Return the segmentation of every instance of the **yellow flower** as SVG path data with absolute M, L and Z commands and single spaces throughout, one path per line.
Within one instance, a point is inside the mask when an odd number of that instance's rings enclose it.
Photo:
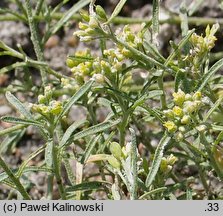
M 183 104 L 185 100 L 185 93 L 180 89 L 179 88 L 178 92 L 174 92 L 173 95 L 174 99 L 173 99 L 176 105 L 180 106 L 180 108 Z
M 164 123 L 164 127 L 166 127 L 168 131 L 168 132 L 172 133 L 176 131 L 177 129 L 177 127 L 173 121 L 168 121 Z
M 175 106 L 173 109 L 173 112 L 175 116 L 182 117 L 184 115 L 183 111 L 179 106 Z

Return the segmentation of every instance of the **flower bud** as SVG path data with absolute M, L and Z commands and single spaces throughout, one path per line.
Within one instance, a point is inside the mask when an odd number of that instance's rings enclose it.
M 47 98 L 43 95 L 39 95 L 38 98 L 38 102 L 39 104 L 43 104 L 47 103 Z
M 81 10 L 80 13 L 81 16 L 84 21 L 89 22 L 90 18 L 88 12 L 84 10 Z
M 110 145 L 110 150 L 112 154 L 115 158 L 120 160 L 122 157 L 122 150 L 120 145 L 116 142 L 112 142 Z
M 69 58 L 66 60 L 66 65 L 70 68 L 72 68 L 77 65 L 76 62 Z
M 184 126 L 180 126 L 178 129 L 180 132 L 185 133 L 186 131 L 186 130 Z
M 177 157 L 172 154 L 171 154 L 167 157 L 167 161 L 168 165 L 172 165 L 170 166 L 174 165 L 177 160 Z
M 107 21 L 107 18 L 105 10 L 99 5 L 97 5 L 96 8 L 96 12 L 99 17 L 104 21 Z
M 103 84 L 105 80 L 104 81 L 104 76 L 101 74 L 94 74 L 92 78 L 98 83 L 101 84 Z
M 84 30 L 88 29 L 90 27 L 88 25 L 82 22 L 79 22 L 78 27 L 79 25 L 79 29 Z
M 169 109 L 167 110 L 165 110 L 163 111 L 165 116 L 169 119 L 174 119 L 174 114 L 173 110 Z
M 50 101 L 52 97 L 52 90 L 50 86 L 46 86 L 44 90 L 44 94 L 46 98 L 46 99 Z
M 90 16 L 89 25 L 90 28 L 94 28 L 93 29 L 98 27 L 98 22 L 95 16 Z
M 192 101 L 192 96 L 190 94 L 186 94 L 185 96 L 185 100 L 188 101 Z
M 202 124 L 202 125 L 197 126 L 196 129 L 200 132 L 204 132 L 207 128 L 207 126 Z
M 181 123 L 184 124 L 189 124 L 190 120 L 190 116 L 188 115 L 184 115 L 181 120 Z
M 175 137 L 176 141 L 181 142 L 184 138 L 184 137 L 183 133 L 179 132 L 178 131 L 175 135 Z
M 184 107 L 183 111 L 186 113 L 190 114 L 194 112 L 195 110 L 196 112 L 196 108 L 197 108 L 195 103 L 191 101 L 187 101 L 184 103 Z
M 50 110 L 48 106 L 41 104 L 36 106 L 38 106 L 38 111 L 36 111 L 45 115 L 48 115 L 50 112 Z

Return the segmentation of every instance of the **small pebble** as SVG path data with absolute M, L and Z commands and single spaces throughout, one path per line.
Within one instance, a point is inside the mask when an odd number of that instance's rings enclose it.
M 45 45 L 45 48 L 50 48 L 54 47 L 58 45 L 60 38 L 59 40 L 59 36 L 55 35 L 51 36 L 48 40 Z

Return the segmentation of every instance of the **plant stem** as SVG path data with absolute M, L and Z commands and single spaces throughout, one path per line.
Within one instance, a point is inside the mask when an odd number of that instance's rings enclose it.
M 53 196 L 52 193 L 53 195 L 53 186 L 54 174 L 50 174 L 48 177 L 47 182 L 47 195 L 46 196 L 48 200 L 52 200 Z
M 60 153 L 58 149 L 58 147 L 57 149 L 54 142 L 53 149 L 53 157 L 54 165 L 53 169 L 54 167 L 54 172 L 58 186 L 58 189 L 62 200 L 66 200 L 66 197 L 64 188 L 62 182 L 60 170 L 60 164 L 59 159 L 60 155 L 59 155 Z
M 13 173 L 10 168 L 9 168 L 1 157 L 0 158 L 0 168 L 1 166 L 11 180 L 15 185 L 17 189 L 26 201 L 27 200 L 31 200 L 30 196 L 29 195 L 19 180 Z
M 124 146 L 125 142 L 126 127 L 128 123 L 128 121 L 129 115 L 127 111 L 125 111 L 127 112 L 123 111 L 123 115 L 122 122 L 121 122 L 119 127 L 120 139 L 120 145 L 123 146 Z
M 160 97 L 161 102 L 161 106 L 163 110 L 167 108 L 166 102 L 166 98 L 164 89 L 163 80 L 163 75 L 165 73 L 162 73 L 162 75 L 159 77 L 157 81 L 159 89 L 162 90 L 163 93 Z
M 31 34 L 31 38 L 34 48 L 35 53 L 38 61 L 44 61 L 43 51 L 42 50 L 40 41 L 36 25 L 35 20 L 33 16 L 32 10 L 30 2 L 30 0 L 25 0 L 25 4 L 27 12 L 29 26 Z M 47 78 L 45 69 L 41 68 L 40 70 L 43 84 L 45 87 L 47 80 Z
M 212 25 L 218 22 L 221 27 L 223 24 L 223 18 L 200 17 L 188 17 L 188 24 L 191 25 L 196 25 L 203 26 Z M 124 17 L 118 16 L 113 19 L 112 23 L 117 24 L 139 24 L 144 22 L 146 23 L 150 23 L 153 21 L 149 18 L 138 18 Z M 181 20 L 179 16 L 175 15 L 172 15 L 168 18 L 160 18 L 159 23 L 162 24 L 168 23 L 169 24 L 174 24 L 179 25 L 181 24 Z M 2 14 L 4 15 L 0 15 L 0 21 L 20 21 L 22 20 L 13 15 L 9 14 Z M 52 15 L 52 19 L 57 20 L 61 19 L 64 15 L 64 13 L 61 13 L 57 12 L 59 13 L 55 13 Z M 72 20 L 79 21 L 81 20 L 81 16 L 76 14 L 71 17 Z M 46 18 L 42 15 L 38 15 L 40 16 L 35 16 L 35 19 L 39 21 L 44 21 L 45 19 Z

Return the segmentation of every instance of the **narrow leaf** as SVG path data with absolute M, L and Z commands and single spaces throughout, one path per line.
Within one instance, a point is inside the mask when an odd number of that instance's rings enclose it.
M 23 173 L 36 172 L 41 172 L 52 173 L 52 170 L 48 168 L 44 167 L 37 167 L 32 166 L 28 167 L 25 167 L 22 173 L 25 174 Z M 1 182 L 7 179 L 8 177 L 7 173 L 3 172 L 0 174 L 0 182 Z M 12 170 L 12 172 L 16 174 L 17 170 Z
M 38 122 L 33 120 L 23 119 L 15 117 L 7 116 L 3 116 L 5 117 L 1 117 L 0 119 L 3 121 L 16 124 L 31 125 L 39 127 L 44 128 L 44 126 Z
M 96 137 L 93 136 L 92 138 L 89 142 L 81 159 L 81 163 L 84 164 L 86 162 L 95 146 L 99 139 L 101 135 L 99 135 Z
M 75 122 L 70 126 L 69 127 L 64 134 L 59 144 L 61 146 L 62 146 L 66 145 L 67 141 L 71 138 L 72 133 L 79 127 L 87 122 L 86 120 L 83 120 Z
M 66 192 L 71 192 L 78 191 L 82 190 L 80 191 L 86 190 L 84 191 L 89 190 L 96 190 L 102 187 L 106 184 L 110 184 L 110 183 L 103 181 L 93 181 L 91 182 L 84 182 L 80 184 L 79 184 L 66 188 Z
M 146 181 L 146 186 L 148 187 L 152 184 L 153 180 L 154 180 L 159 168 L 161 161 L 161 160 L 163 156 L 164 149 L 165 147 L 171 139 L 172 138 L 167 135 L 169 134 L 165 134 L 161 140 L 160 141 L 156 149 L 153 161 L 148 175 Z
M 218 99 L 213 106 L 208 112 L 205 116 L 204 118 L 204 122 L 208 121 L 207 120 L 210 116 L 218 107 L 221 103 L 223 99 L 223 97 L 222 97 Z
M 120 0 L 116 7 L 115 8 L 112 14 L 109 19 L 106 23 L 107 24 L 111 23 L 115 17 L 119 14 L 127 0 Z
M 137 186 L 138 188 L 137 181 L 138 176 L 137 173 L 137 149 L 136 136 L 135 131 L 131 128 L 129 128 L 129 129 L 131 133 L 131 147 L 130 151 L 131 157 L 131 166 L 133 177 L 133 184 L 131 188 L 131 199 L 133 200 L 137 199 Z
M 2 142 L 0 145 L 0 154 L 4 154 L 10 149 L 18 143 L 25 133 L 26 130 L 25 129 L 21 129 L 23 130 L 14 131 L 9 134 Z
M 197 91 L 202 91 L 205 86 L 208 82 L 210 78 L 212 78 L 215 73 L 223 66 L 223 59 L 220 60 L 213 65 L 209 70 L 201 79 L 201 81 L 197 87 Z
M 56 24 L 52 30 L 52 34 L 54 34 L 63 26 L 64 26 L 65 23 L 69 21 L 76 12 L 78 12 L 78 11 L 89 3 L 90 3 L 90 0 L 81 0 L 79 1 L 70 8 L 64 15 Z
M 168 188 L 166 187 L 162 187 L 160 188 L 159 188 L 152 190 L 148 192 L 147 192 L 141 196 L 140 195 L 139 200 L 145 199 L 146 198 L 154 194 L 160 193 L 166 190 Z
M 120 124 L 120 119 L 117 120 L 112 122 L 104 122 L 94 126 L 88 128 L 80 132 L 79 132 L 72 137 L 72 141 L 74 141 L 84 137 L 98 133 L 110 128 L 113 126 L 118 124 L 119 122 Z M 62 148 L 65 145 L 61 145 Z
M 5 97 L 6 95 L 7 100 L 20 112 L 23 116 L 29 119 L 32 119 L 32 115 L 31 114 L 25 107 L 14 95 L 9 92 L 6 92 Z
M 53 141 L 49 141 L 46 145 L 45 152 L 45 162 L 47 167 L 51 168 L 53 165 Z
M 194 33 L 195 29 L 191 29 L 193 30 L 190 30 L 186 36 L 182 39 L 175 50 L 172 50 L 174 51 L 170 54 L 165 63 L 165 66 L 169 66 L 167 65 L 174 59 L 178 52 L 189 40 L 193 33 Z

